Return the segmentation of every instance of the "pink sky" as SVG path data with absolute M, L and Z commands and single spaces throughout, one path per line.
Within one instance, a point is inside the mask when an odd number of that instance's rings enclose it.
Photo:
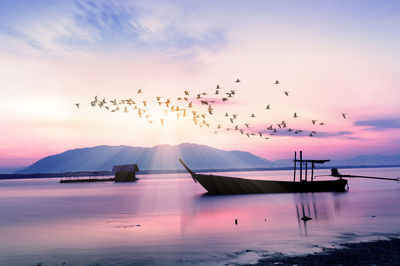
M 178 144 L 184 142 L 203 144 L 226 150 L 245 150 L 271 160 L 291 157 L 294 150 L 302 150 L 313 156 L 332 158 L 345 157 L 362 154 L 393 154 L 399 151 L 400 115 L 400 62 L 398 29 L 400 22 L 398 13 L 391 13 L 393 7 L 385 6 L 358 8 L 357 4 L 309 7 L 306 2 L 297 6 L 274 5 L 256 1 L 245 8 L 241 2 L 234 2 L 226 14 L 217 15 L 224 7 L 221 3 L 215 6 L 195 4 L 196 9 L 188 4 L 140 2 L 127 4 L 109 4 L 121 20 L 116 24 L 87 10 L 91 7 L 100 12 L 102 5 L 78 7 L 68 3 L 50 5 L 49 17 L 39 7 L 38 12 L 23 17 L 25 24 L 18 22 L 26 10 L 20 7 L 8 6 L 11 12 L 0 20 L 0 26 L 9 30 L 0 32 L 0 80 L 1 112 L 0 167 L 14 167 L 28 165 L 43 157 L 74 148 L 101 145 L 125 145 L 150 147 L 159 144 Z M 209 118 L 211 128 L 196 128 L 190 118 L 177 120 L 174 114 L 165 118 L 155 102 L 155 96 L 174 99 L 184 96 L 182 91 L 190 89 L 192 97 L 201 92 L 213 93 L 218 83 L 224 92 L 235 89 L 237 93 L 228 104 L 214 104 L 215 114 Z M 233 127 L 224 116 L 225 112 L 239 114 L 237 124 L 251 123 L 254 133 L 285 120 L 290 128 L 318 131 L 315 137 L 283 136 L 271 136 L 268 140 L 257 137 L 248 138 L 232 131 L 214 134 L 215 126 Z M 167 124 L 162 127 L 159 121 L 151 125 L 133 113 L 109 112 L 91 107 L 90 103 L 96 95 L 107 100 L 132 98 L 137 101 L 149 100 L 149 110 L 155 120 L 163 117 Z M 90 15 L 98 22 L 94 25 L 74 20 L 76 14 L 83 18 Z M 312 118 L 327 124 L 322 126 L 311 125 Z M 332 10 L 345 11 L 339 18 Z M 271 11 L 280 11 L 283 17 L 276 17 Z M 275 87 L 274 80 L 280 80 L 282 84 Z M 143 89 L 143 95 L 136 94 L 137 89 Z M 272 110 L 264 110 L 267 104 L 271 104 Z M 341 118 L 341 113 L 348 113 L 347 119 Z M 77 102 L 81 103 L 81 109 L 74 106 Z M 289 91 L 290 95 L 286 97 L 282 91 Z M 136 29 L 131 33 L 127 25 Z M 295 111 L 299 118 L 292 118 Z M 253 112 L 257 118 L 249 118 Z M 234 82 L 239 77 L 242 83 Z

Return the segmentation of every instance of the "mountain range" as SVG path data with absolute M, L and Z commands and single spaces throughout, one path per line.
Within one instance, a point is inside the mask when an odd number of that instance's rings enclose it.
M 274 161 L 270 161 L 247 152 L 241 151 L 226 151 L 203 145 L 185 143 L 177 145 L 159 145 L 149 148 L 144 147 L 120 146 L 99 146 L 69 150 L 59 154 L 48 156 L 25 168 L 15 171 L 16 174 L 51 173 L 55 173 L 75 171 L 108 171 L 112 169 L 113 165 L 137 163 L 141 170 L 171 170 L 182 169 L 182 166 L 178 163 L 178 158 L 182 158 L 192 169 L 228 169 L 251 168 L 260 168 L 291 167 L 293 162 L 292 159 L 285 159 Z M 335 165 L 346 166 L 391 165 L 400 165 L 400 154 L 388 156 L 376 154 L 377 155 L 369 155 L 357 156 L 344 161 L 333 161 L 327 164 L 327 166 Z

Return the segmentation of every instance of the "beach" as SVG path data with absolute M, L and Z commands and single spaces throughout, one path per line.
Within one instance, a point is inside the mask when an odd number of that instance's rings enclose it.
M 342 244 L 338 247 L 334 248 L 328 248 L 321 252 L 300 256 L 286 256 L 282 254 L 276 254 L 260 260 L 255 264 L 251 265 L 331 265 L 400 265 L 400 238 L 390 238 L 386 240 L 377 240 L 377 241 Z

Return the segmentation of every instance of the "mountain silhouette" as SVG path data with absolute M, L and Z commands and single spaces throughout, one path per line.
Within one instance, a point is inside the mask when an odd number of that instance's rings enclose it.
M 48 156 L 21 170 L 14 172 L 18 174 L 47 173 L 53 173 L 75 171 L 94 171 L 111 170 L 113 165 L 137 163 L 141 170 L 174 170 L 182 168 L 177 159 L 182 158 L 192 169 L 212 169 L 270 167 L 275 164 L 267 160 L 247 152 L 239 151 L 226 151 L 203 145 L 184 143 L 177 145 L 159 145 L 149 148 L 125 146 L 99 146 L 69 150 L 59 154 Z

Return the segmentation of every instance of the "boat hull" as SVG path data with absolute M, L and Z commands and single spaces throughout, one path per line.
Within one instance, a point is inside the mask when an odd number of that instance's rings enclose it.
M 313 192 L 346 192 L 347 179 L 342 179 L 326 181 L 305 181 L 299 182 L 279 181 L 256 180 L 213 175 L 208 175 L 191 173 L 192 177 L 198 182 L 207 190 L 209 194 L 219 195 L 224 194 L 245 194 L 268 193 L 290 193 Z

